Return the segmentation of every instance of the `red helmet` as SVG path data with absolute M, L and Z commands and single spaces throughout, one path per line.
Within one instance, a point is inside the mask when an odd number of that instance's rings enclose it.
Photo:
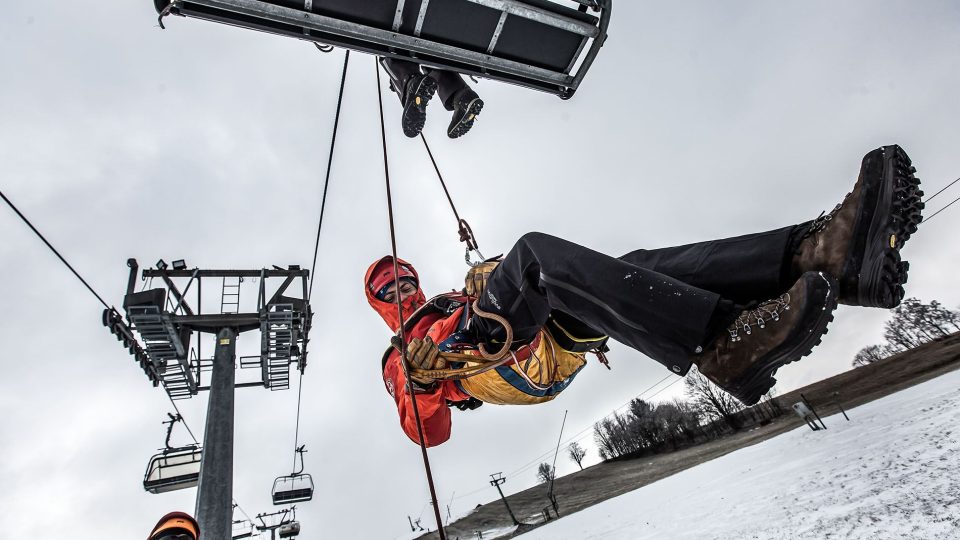
M 392 330 L 396 332 L 399 328 L 399 317 L 397 312 L 396 303 L 386 302 L 378 298 L 378 293 L 390 284 L 397 280 L 393 265 L 393 257 L 388 255 L 383 257 L 371 264 L 366 273 L 364 283 L 364 290 L 369 304 L 377 311 Z M 408 316 L 417 308 L 425 303 L 426 299 L 422 290 L 419 286 L 419 277 L 414 267 L 405 261 L 397 258 L 398 271 L 400 280 L 406 278 L 414 281 L 418 288 L 417 293 L 402 301 L 402 306 L 404 317 Z

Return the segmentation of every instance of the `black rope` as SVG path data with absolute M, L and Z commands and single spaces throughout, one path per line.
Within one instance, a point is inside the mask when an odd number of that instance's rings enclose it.
M 458 225 L 458 232 L 460 236 L 460 241 L 466 243 L 468 250 L 474 251 L 478 250 L 478 246 L 472 231 L 469 225 L 459 214 L 436 161 L 425 137 L 421 131 L 420 137 L 425 147 L 454 215 Z
M 330 147 L 323 191 L 320 214 L 318 225 L 313 258 L 310 275 L 310 281 L 307 300 L 308 304 L 312 294 L 314 275 L 318 254 L 319 243 L 329 183 L 340 116 L 349 59 L 350 52 L 348 49 L 345 54 L 343 69 L 340 86 Z
M 403 321 L 404 321 L 401 295 L 396 293 L 396 301 L 399 319 L 399 329 L 401 349 L 401 362 L 406 380 L 406 388 L 412 404 L 422 456 L 436 519 L 440 540 L 446 540 L 443 524 L 426 448 L 418 405 L 414 395 L 412 382 L 406 362 L 407 350 Z M 379 65 L 375 58 L 375 65 L 379 107 L 385 181 L 387 199 L 390 236 L 393 257 L 394 275 L 399 276 L 399 269 L 397 259 L 396 234 L 395 230 L 389 172 L 388 157 L 383 106 L 382 86 Z
M 102 298 L 88 283 L 66 260 L 34 226 L 29 220 L 7 197 L 1 190 L 0 196 L 14 211 L 23 221 L 46 245 L 60 260 L 83 284 L 97 299 L 105 308 L 110 309 L 110 307 Z

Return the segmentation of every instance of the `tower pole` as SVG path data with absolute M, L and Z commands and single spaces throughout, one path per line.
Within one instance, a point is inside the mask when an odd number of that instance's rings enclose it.
M 223 328 L 218 332 L 212 369 L 199 484 L 196 505 L 196 515 L 204 537 L 215 539 L 231 537 L 232 523 L 232 500 L 234 421 L 234 399 L 236 332 L 233 328 Z

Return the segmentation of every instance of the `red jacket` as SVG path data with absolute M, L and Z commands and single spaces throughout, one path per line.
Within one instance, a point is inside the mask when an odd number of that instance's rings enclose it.
M 453 381 L 441 381 L 432 392 L 415 393 L 425 443 L 428 447 L 440 444 L 449 439 L 451 427 L 451 412 L 447 403 L 470 400 L 470 396 L 460 391 Z M 395 349 L 386 354 L 382 367 L 383 378 L 387 391 L 393 398 L 399 412 L 401 427 L 410 439 L 419 444 L 416 422 L 399 351 Z M 456 330 L 461 311 L 457 310 L 454 314 L 431 313 L 422 317 L 404 336 L 407 342 L 414 338 L 423 338 L 428 335 L 438 344 Z M 365 276 L 364 285 L 365 294 L 370 305 L 381 315 L 392 331 L 397 332 L 399 328 L 399 318 L 396 304 L 382 301 L 376 298 L 368 286 L 374 269 L 382 260 L 392 258 L 388 256 L 370 266 Z M 421 289 L 416 295 L 407 299 L 403 306 L 404 318 L 408 320 L 415 310 L 427 302 Z M 398 258 L 398 263 L 406 265 L 416 275 L 415 269 L 403 260 Z

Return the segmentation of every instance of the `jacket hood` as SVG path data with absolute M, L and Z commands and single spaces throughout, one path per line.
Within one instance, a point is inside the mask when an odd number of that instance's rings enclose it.
M 396 303 L 383 301 L 375 297 L 376 291 L 372 290 L 370 285 L 381 272 L 387 271 L 393 274 L 393 257 L 388 255 L 372 263 L 366 271 L 364 282 L 364 292 L 369 304 L 383 319 L 392 331 L 397 332 L 400 326 Z M 419 277 L 414 267 L 407 262 L 398 258 L 397 263 L 407 268 L 416 280 L 418 287 L 417 293 L 407 298 L 401 303 L 404 317 L 407 317 L 427 301 L 420 285 Z

